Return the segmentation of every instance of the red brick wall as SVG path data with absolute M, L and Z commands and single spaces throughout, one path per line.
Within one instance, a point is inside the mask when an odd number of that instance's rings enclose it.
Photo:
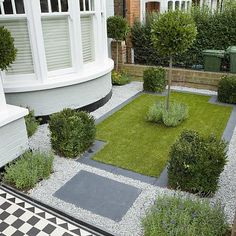
M 132 26 L 135 20 L 136 19 L 140 20 L 140 0 L 126 0 L 126 7 L 127 11 L 126 13 L 126 17 L 130 25 L 131 26 Z

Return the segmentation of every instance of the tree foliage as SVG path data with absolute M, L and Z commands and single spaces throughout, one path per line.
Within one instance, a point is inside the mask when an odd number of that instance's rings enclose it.
M 14 40 L 9 31 L 3 27 L 0 27 L 0 70 L 6 70 L 14 61 L 16 57 L 17 50 L 14 45 Z
M 153 21 L 151 28 L 151 37 L 153 44 L 154 48 L 157 50 L 160 55 L 165 56 L 172 56 L 180 54 L 186 51 L 193 43 L 195 39 L 197 34 L 197 30 L 193 19 L 190 14 L 180 11 L 170 11 L 160 15 L 157 19 Z
M 128 23 L 126 19 L 120 16 L 112 16 L 107 19 L 107 29 L 108 37 L 113 39 L 117 41 L 120 40 L 124 40 L 127 36 L 130 30 Z

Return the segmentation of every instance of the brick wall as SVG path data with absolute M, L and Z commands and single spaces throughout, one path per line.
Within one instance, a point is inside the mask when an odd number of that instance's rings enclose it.
M 114 11 L 115 15 L 123 16 L 124 9 L 123 0 L 114 0 Z
M 226 75 L 226 73 L 222 73 L 208 72 L 191 70 L 183 69 L 173 68 L 172 74 L 173 76 L 172 85 L 184 86 L 187 87 L 203 89 L 217 91 L 219 81 L 223 75 Z M 142 77 L 143 75 L 143 71 L 150 66 L 138 65 L 128 64 L 124 64 L 122 68 L 128 72 L 131 76 L 138 77 Z M 167 72 L 170 69 L 166 68 Z
M 126 64 L 126 48 L 125 41 L 119 41 L 118 46 L 118 65 L 120 69 L 125 62 Z M 112 41 L 111 46 L 111 50 L 112 58 L 114 61 L 114 68 L 116 68 L 117 52 L 117 45 L 116 41 Z
M 130 25 L 131 26 L 132 26 L 135 20 L 136 19 L 140 20 L 140 0 L 127 0 L 126 3 L 126 17 Z

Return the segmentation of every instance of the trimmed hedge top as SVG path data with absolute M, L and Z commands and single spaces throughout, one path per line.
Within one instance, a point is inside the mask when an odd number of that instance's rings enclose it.
M 57 154 L 61 156 L 69 157 L 70 158 L 74 158 L 78 156 L 88 149 L 93 143 L 95 139 L 96 130 L 94 118 L 86 112 L 81 112 L 83 111 L 78 112 L 69 108 L 57 113 L 50 116 L 49 127 L 51 134 L 51 141 L 52 147 Z

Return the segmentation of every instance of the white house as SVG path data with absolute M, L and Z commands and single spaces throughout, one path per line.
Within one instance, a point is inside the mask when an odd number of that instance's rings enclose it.
M 108 58 L 106 23 L 106 0 L 5 0 L 0 6 L 0 26 L 6 27 L 12 34 L 15 40 L 15 45 L 18 51 L 16 60 L 9 70 L 1 73 L 7 103 L 20 106 L 27 107 L 34 110 L 36 116 L 45 116 L 59 111 L 66 107 L 75 108 L 80 108 L 94 105 L 98 106 L 103 104 L 111 97 L 111 71 L 113 67 L 113 61 Z

